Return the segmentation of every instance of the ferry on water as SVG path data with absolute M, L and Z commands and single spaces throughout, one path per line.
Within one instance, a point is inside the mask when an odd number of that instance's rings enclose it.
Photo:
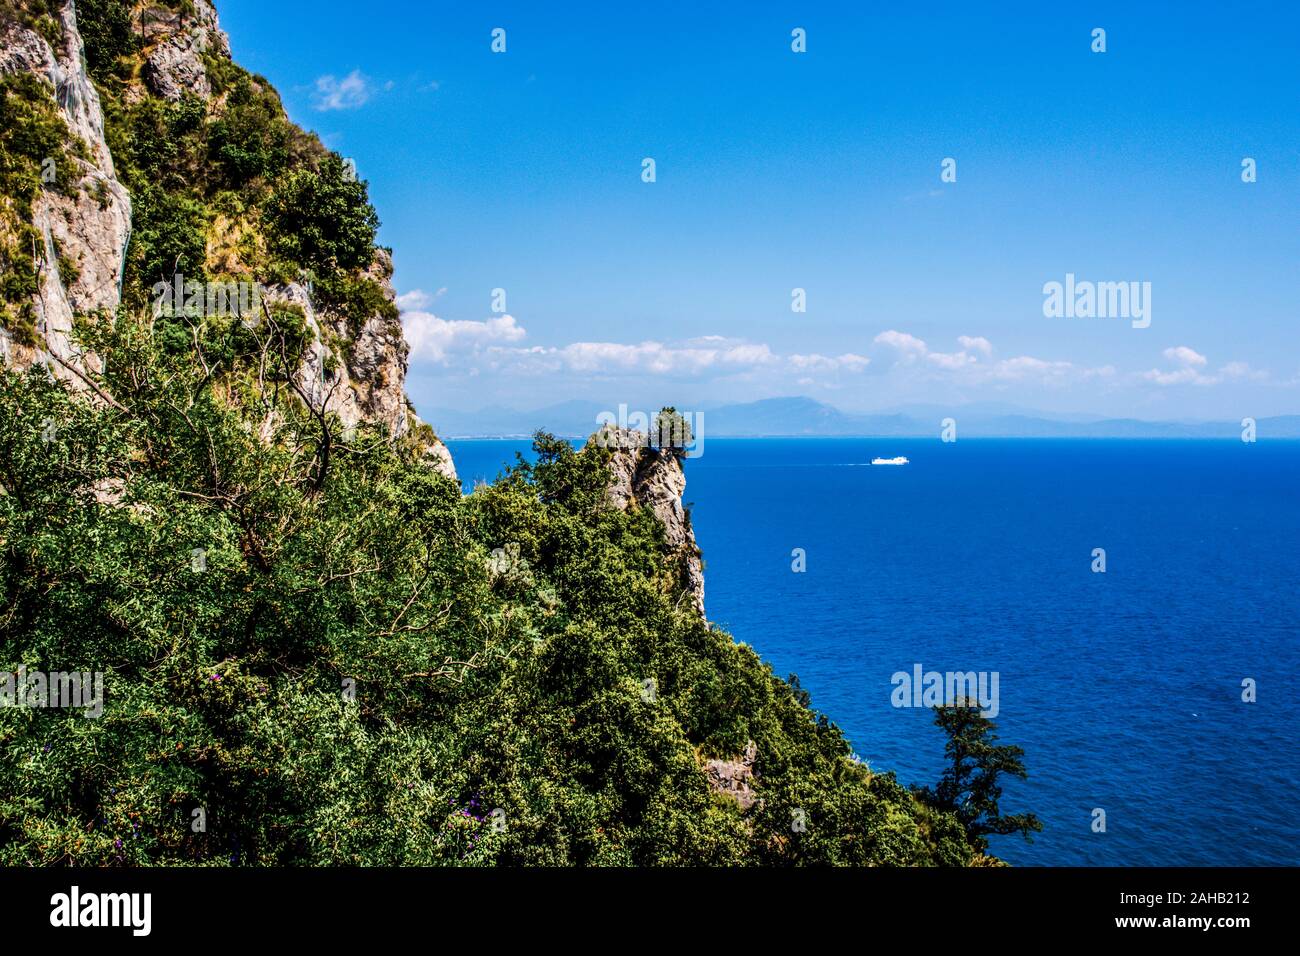
M 883 458 L 877 457 L 872 460 L 871 465 L 903 465 L 909 463 L 907 457 L 899 456 L 892 458 Z

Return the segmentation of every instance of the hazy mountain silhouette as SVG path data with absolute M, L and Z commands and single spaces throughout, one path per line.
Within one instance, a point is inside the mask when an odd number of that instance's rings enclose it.
M 955 418 L 959 437 L 1224 438 L 1241 438 L 1241 421 L 1177 422 L 1048 413 L 997 403 L 975 403 L 959 406 L 907 405 L 868 414 L 851 414 L 808 397 L 789 397 L 680 410 L 703 412 L 705 437 L 850 436 L 919 437 L 938 436 L 945 418 Z M 496 406 L 470 412 L 441 408 L 421 409 L 421 414 L 443 438 L 527 437 L 539 428 L 566 437 L 585 438 L 597 429 L 597 416 L 603 412 L 617 413 L 618 403 L 572 400 L 525 412 Z M 1260 438 L 1300 438 L 1300 414 L 1257 419 L 1257 433 Z

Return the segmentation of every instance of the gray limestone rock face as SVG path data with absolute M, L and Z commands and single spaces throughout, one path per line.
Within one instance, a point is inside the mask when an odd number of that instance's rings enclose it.
M 686 485 L 685 473 L 680 455 L 668 450 L 651 447 L 647 433 L 606 425 L 590 439 L 589 443 L 612 450 L 610 462 L 611 482 L 608 493 L 611 504 L 621 510 L 627 510 L 634 505 L 650 509 L 663 526 L 667 546 L 682 568 L 684 593 L 700 616 L 704 616 L 704 583 L 701 556 L 682 498 Z
M 424 459 L 431 468 L 459 484 L 459 478 L 450 451 L 439 439 L 435 438 L 431 441 L 426 443 L 424 453 Z
M 119 299 L 124 257 L 130 235 L 131 200 L 117 178 L 104 134 L 104 120 L 99 96 L 86 70 L 83 43 L 77 28 L 74 3 L 70 0 L 61 7 L 61 41 L 56 50 L 40 35 L 15 23 L 0 28 L 0 73 L 29 73 L 44 82 L 71 135 L 86 144 L 89 160 L 75 159 L 73 168 L 53 169 L 56 177 L 67 177 L 76 188 L 67 195 L 46 189 L 33 204 L 33 225 L 42 236 L 42 264 L 35 304 L 40 343 L 35 349 L 19 345 L 0 329 L 0 356 L 20 369 L 41 362 L 77 387 L 85 385 L 81 375 L 99 360 L 80 353 L 70 340 L 74 314 L 116 309 Z M 65 286 L 57 269 L 59 255 L 76 267 L 77 277 Z
M 343 321 L 317 311 L 308 288 L 301 283 L 265 288 L 264 297 L 269 307 L 277 302 L 299 306 L 313 335 L 297 380 L 314 405 L 337 415 L 346 430 L 367 421 L 385 426 L 393 438 L 402 438 L 421 423 L 408 404 L 405 393 L 408 348 L 400 322 L 378 313 L 368 318 L 346 348 L 348 331 Z M 436 437 L 425 445 L 424 457 L 431 467 L 454 480 L 458 480 L 450 452 Z M 387 301 L 396 301 L 391 282 L 392 262 L 386 250 L 377 250 L 375 260 L 367 274 L 379 284 Z
M 136 32 L 147 45 L 143 75 L 150 90 L 168 100 L 175 101 L 188 94 L 207 99 L 212 92 L 203 58 L 205 53 L 230 59 L 229 40 L 219 26 L 215 9 L 209 0 L 195 0 L 192 13 L 185 14 L 158 7 L 145 7 L 136 21 Z
M 712 759 L 705 761 L 704 768 L 709 785 L 715 791 L 736 800 L 743 810 L 753 806 L 757 799 L 753 789 L 754 770 L 753 766 L 757 756 L 757 746 L 751 739 L 739 758 L 732 760 Z
M 33 225 L 42 238 L 41 270 L 34 302 L 39 342 L 35 348 L 20 345 L 0 328 L 0 360 L 20 369 L 39 363 L 77 388 L 87 388 L 86 373 L 102 368 L 98 357 L 81 353 L 71 339 L 74 316 L 115 310 L 119 303 L 124 264 L 131 233 L 131 198 L 118 180 L 104 132 L 104 117 L 98 93 L 86 69 L 83 40 L 77 28 L 75 0 L 67 0 L 60 9 L 61 38 L 56 50 L 42 35 L 17 23 L 0 23 L 0 73 L 27 73 L 41 80 L 68 127 L 69 135 L 84 142 L 89 160 L 77 160 L 75 168 L 55 170 L 58 177 L 69 177 L 77 188 L 42 192 L 33 205 Z M 396 440 L 419 424 L 404 394 L 409 352 L 400 321 L 381 313 L 366 317 L 352 337 L 343 318 L 318 314 L 307 287 L 296 283 L 264 290 L 268 300 L 298 304 L 316 335 L 297 378 L 306 393 L 340 418 L 346 428 L 365 422 L 382 423 Z M 229 43 L 210 0 L 195 0 L 186 14 L 158 6 L 146 6 L 132 22 L 144 46 L 143 84 L 133 84 L 124 95 L 132 102 L 153 95 L 174 101 L 191 94 L 209 101 L 213 97 L 204 57 L 230 58 Z M 367 273 L 391 304 L 395 300 L 390 253 L 380 249 Z M 456 470 L 446 446 L 436 439 L 426 442 L 425 457 L 430 466 L 454 479 Z M 59 257 L 75 267 L 76 278 L 64 284 L 58 266 Z M 337 347 L 351 337 L 350 348 Z

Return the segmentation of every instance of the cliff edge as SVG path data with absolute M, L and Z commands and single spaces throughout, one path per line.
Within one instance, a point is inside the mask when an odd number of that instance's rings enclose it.
M 455 480 L 451 454 L 415 413 L 405 394 L 408 354 L 391 283 L 392 253 L 373 244 L 378 220 L 352 167 L 289 121 L 273 88 L 235 64 L 211 0 L 143 3 L 4 0 L 0 4 L 0 91 L 13 126 L 4 143 L 11 156 L 0 196 L 0 256 L 13 279 L 5 282 L 0 315 L 0 359 L 18 369 L 41 363 L 77 388 L 88 388 L 103 359 L 79 349 L 73 329 L 78 321 L 103 321 L 120 307 L 175 315 L 198 305 L 207 314 L 230 293 L 253 289 L 253 316 L 235 312 L 242 321 L 257 321 L 258 300 L 299 313 L 311 335 L 296 380 L 309 401 L 338 416 L 345 431 L 366 423 L 384 426 L 392 438 L 419 441 L 431 466 Z
M 675 449 L 653 446 L 646 432 L 606 425 L 589 440 L 588 444 L 612 450 L 609 466 L 612 479 L 608 494 L 610 502 L 618 509 L 625 511 L 638 507 L 649 509 L 663 526 L 670 565 L 676 572 L 679 601 L 688 603 L 702 618 L 705 614 L 703 564 L 690 519 L 682 500 L 686 485 L 681 453 Z

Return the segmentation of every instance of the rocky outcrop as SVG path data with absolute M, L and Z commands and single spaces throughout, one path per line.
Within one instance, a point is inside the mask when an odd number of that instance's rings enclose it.
M 131 223 L 131 201 L 117 177 L 104 133 L 104 117 L 98 93 L 88 73 L 73 0 L 61 5 L 60 41 L 54 46 L 35 29 L 19 23 L 0 23 L 0 72 L 25 73 L 41 78 L 67 124 L 70 136 L 84 142 L 86 159 L 76 159 L 76 168 L 55 170 L 58 176 L 75 177 L 77 189 L 45 190 L 33 204 L 33 225 L 43 238 L 42 265 L 35 302 L 37 347 L 22 346 L 0 327 L 0 359 L 22 369 L 38 362 L 78 387 L 87 387 L 87 373 L 99 369 L 98 358 L 80 353 L 71 338 L 74 316 L 118 307 Z M 295 283 L 265 289 L 267 299 L 299 305 L 316 336 L 297 378 L 306 393 L 340 418 L 345 429 L 367 421 L 384 425 L 395 439 L 415 431 L 430 467 L 456 479 L 450 453 L 416 417 L 405 396 L 408 347 L 395 309 L 381 310 L 359 322 L 323 314 L 314 307 L 308 287 Z M 230 59 L 230 46 L 211 0 L 190 0 L 182 12 L 155 4 L 144 5 L 131 20 L 141 44 L 139 80 L 128 84 L 123 95 L 132 104 L 153 95 L 172 101 L 191 95 L 210 101 L 209 110 L 221 110 L 207 72 L 213 57 Z M 379 285 L 389 303 L 395 302 L 390 254 L 378 249 L 367 276 Z
M 315 335 L 298 376 L 299 384 L 315 404 L 338 416 L 346 431 L 366 421 L 383 425 L 395 439 L 414 433 L 424 445 L 424 459 L 435 469 L 456 481 L 456 473 L 449 450 L 420 422 L 407 401 L 405 389 L 409 350 L 399 319 L 378 312 L 349 328 L 347 318 L 329 315 L 315 307 L 309 287 L 299 283 L 267 289 L 267 299 L 299 305 Z M 143 9 L 136 28 L 145 46 L 142 76 L 150 92 L 172 101 L 191 94 L 208 100 L 212 92 L 204 56 L 230 59 L 230 45 L 210 0 L 194 0 L 191 13 L 180 13 L 155 5 Z M 390 253 L 380 248 L 365 275 L 379 285 L 387 302 L 396 303 L 391 281 L 393 269 Z
M 437 437 L 429 437 L 424 440 L 424 460 L 431 468 L 459 484 L 459 478 L 450 451 Z M 417 424 L 422 424 L 417 417 L 415 420 Z
M 408 347 L 402 337 L 400 323 L 386 321 L 378 315 L 367 319 L 349 349 L 347 343 L 347 331 L 316 309 L 309 291 L 302 283 L 269 287 L 264 294 L 269 305 L 288 304 L 301 308 L 313 337 L 297 379 L 315 407 L 321 407 L 338 416 L 345 428 L 353 428 L 365 420 L 386 426 L 394 437 L 403 437 L 410 427 L 404 391 Z
M 183 13 L 156 6 L 145 7 L 137 21 L 137 31 L 147 45 L 142 75 L 150 90 L 167 100 L 176 101 L 188 93 L 207 99 L 212 92 L 202 54 L 206 52 L 229 59 L 230 53 L 228 38 L 219 27 L 216 10 L 208 0 L 193 0 L 193 13 Z
M 73 168 L 53 170 L 55 177 L 70 177 L 76 189 L 44 190 L 33 204 L 33 224 L 42 237 L 42 264 L 35 302 L 39 343 L 34 349 L 14 343 L 0 329 L 0 354 L 19 369 L 40 362 L 81 388 L 85 371 L 96 366 L 95 357 L 81 355 L 70 339 L 74 314 L 116 309 L 119 299 L 124 257 L 130 233 L 131 205 L 129 196 L 116 177 L 112 158 L 104 137 L 104 121 L 99 96 L 86 71 L 82 39 L 78 31 L 73 0 L 61 7 L 60 40 L 56 48 L 34 31 L 14 22 L 0 27 L 0 73 L 29 73 L 44 81 L 71 135 L 85 144 L 87 159 L 73 159 Z M 60 257 L 76 275 L 65 284 L 60 274 Z
M 387 423 L 395 436 L 405 435 L 408 427 L 406 398 L 404 388 L 408 365 L 409 346 L 405 340 L 400 319 L 377 314 L 366 319 L 353 339 L 347 363 L 352 378 L 358 407 L 367 419 Z M 375 260 L 366 274 L 382 288 L 384 299 L 395 307 L 396 294 L 391 282 L 393 267 L 390 254 L 382 249 L 377 251 Z
M 701 555 L 682 498 L 686 484 L 681 455 L 671 449 L 652 447 L 647 433 L 606 425 L 590 439 L 589 444 L 612 450 L 609 466 L 612 478 L 608 493 L 610 502 L 622 511 L 638 506 L 650 509 L 663 525 L 670 555 L 680 572 L 682 595 L 700 615 L 704 616 L 704 585 Z
M 344 318 L 334 318 L 317 310 L 307 287 L 299 283 L 265 289 L 268 306 L 277 303 L 293 305 L 302 310 L 308 327 L 314 334 L 297 379 L 313 406 L 337 415 L 346 431 L 366 421 L 385 426 L 394 438 L 402 438 L 414 430 L 418 439 L 424 443 L 424 459 L 437 471 L 458 480 L 449 450 L 422 425 L 406 399 L 405 388 L 409 347 L 404 338 L 400 320 L 376 313 L 365 320 L 351 342 Z M 387 251 L 380 249 L 366 275 L 380 286 L 388 302 L 395 302 L 395 292 L 391 285 L 392 263 Z
M 738 759 L 732 760 L 711 759 L 704 762 L 704 769 L 709 786 L 715 791 L 735 800 L 743 810 L 752 806 L 757 800 L 753 788 L 754 772 L 753 768 L 757 755 L 757 746 L 751 739 Z

